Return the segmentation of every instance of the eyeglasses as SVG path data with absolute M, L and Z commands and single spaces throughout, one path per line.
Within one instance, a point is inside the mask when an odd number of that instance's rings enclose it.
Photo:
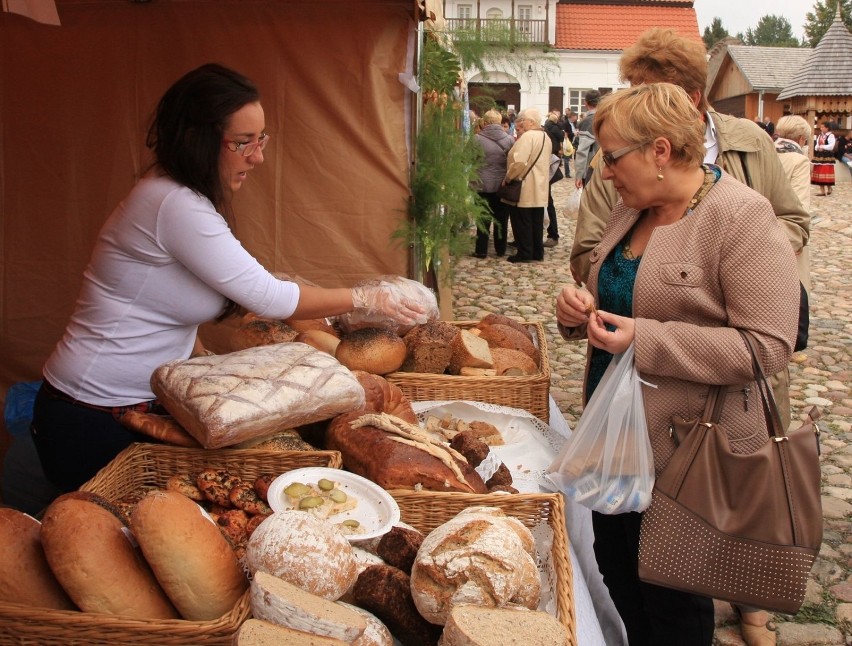
M 230 151 L 238 153 L 245 157 L 251 156 L 258 149 L 262 151 L 266 146 L 270 138 L 270 134 L 263 133 L 256 142 L 238 142 L 230 140 L 224 140 L 223 143 Z
M 603 154 L 602 159 L 606 166 L 611 167 L 615 166 L 618 160 L 625 155 L 646 145 L 651 142 L 646 141 L 641 143 L 630 145 L 612 152 Z

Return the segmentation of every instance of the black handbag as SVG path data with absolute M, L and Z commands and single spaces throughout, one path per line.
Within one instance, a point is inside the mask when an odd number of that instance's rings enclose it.
M 497 193 L 502 201 L 516 205 L 520 200 L 522 184 L 539 159 L 544 148 L 545 140 L 549 138 L 545 132 L 541 149 L 533 162 L 527 168 L 523 176 L 519 179 L 512 180 L 504 184 L 499 187 Z
M 719 423 L 726 390 L 718 386 L 711 388 L 703 417 L 690 423 L 674 420 L 671 434 L 682 438 L 670 462 L 655 481 L 651 504 L 642 517 L 639 542 L 639 578 L 646 582 L 744 605 L 795 614 L 803 603 L 808 577 L 821 544 L 823 523 L 820 488 L 818 408 L 811 408 L 808 421 L 799 429 L 785 434 L 771 390 L 757 358 L 754 338 L 743 332 L 753 360 L 754 373 L 768 428 L 767 442 L 758 450 L 750 454 L 732 453 L 723 424 Z

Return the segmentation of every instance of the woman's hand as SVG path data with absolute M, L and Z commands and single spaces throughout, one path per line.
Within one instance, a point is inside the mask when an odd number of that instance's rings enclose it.
M 419 304 L 404 296 L 401 290 L 395 285 L 382 281 L 376 283 L 359 285 L 352 289 L 352 301 L 354 307 L 364 309 L 370 314 L 380 314 L 403 325 L 410 325 L 418 322 L 425 323 L 425 309 Z
M 568 328 L 574 328 L 589 321 L 589 314 L 595 310 L 594 297 L 587 290 L 572 286 L 564 286 L 557 296 L 556 303 L 556 316 L 559 323 Z
M 612 354 L 619 354 L 625 351 L 634 340 L 635 332 L 635 319 L 627 317 L 623 317 L 596 309 L 590 316 L 587 331 L 588 340 L 591 345 Z M 610 331 L 606 328 L 606 324 L 616 327 L 614 331 Z

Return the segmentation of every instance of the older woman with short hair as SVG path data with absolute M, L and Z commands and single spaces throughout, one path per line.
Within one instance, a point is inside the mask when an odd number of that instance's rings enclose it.
M 714 165 L 704 165 L 704 123 L 685 90 L 669 83 L 653 83 L 624 89 L 601 99 L 593 127 L 602 152 L 601 178 L 612 182 L 620 195 L 596 248 L 591 253 L 587 287 L 564 286 L 557 297 L 556 312 L 560 330 L 566 339 L 589 339 L 585 391 L 586 402 L 599 384 L 613 356 L 634 346 L 636 367 L 642 380 L 656 387 L 643 389 L 645 411 L 657 476 L 665 469 L 676 448 L 668 429 L 674 414 L 691 420 L 701 416 L 711 385 L 727 385 L 753 400 L 745 407 L 742 397 L 727 397 L 722 415 L 732 442 L 745 454 L 758 449 L 767 439 L 753 429 L 765 427 L 762 409 L 754 394 L 751 356 L 738 330 L 747 330 L 757 339 L 764 373 L 771 374 L 783 368 L 791 356 L 797 328 L 799 287 L 794 254 L 767 200 Z M 642 582 L 638 575 L 638 539 L 642 513 L 605 515 L 592 511 L 596 558 L 611 596 L 625 624 L 630 646 L 649 644 L 711 645 L 714 631 L 714 608 L 709 598 Z
M 480 196 L 488 203 L 493 220 L 495 254 L 499 257 L 504 256 L 507 248 L 507 233 L 509 217 L 508 206 L 500 200 L 497 192 L 506 173 L 508 151 L 513 147 L 514 140 L 502 126 L 504 116 L 499 112 L 493 109 L 486 112 L 481 119 L 483 125 L 480 131 L 474 137 L 483 150 L 483 162 L 479 169 L 477 190 Z M 487 258 L 490 230 L 493 224 L 490 222 L 477 229 L 474 257 L 482 259 Z

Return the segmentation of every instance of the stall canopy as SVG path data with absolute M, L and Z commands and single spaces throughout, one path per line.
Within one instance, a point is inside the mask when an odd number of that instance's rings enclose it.
M 391 238 L 406 216 L 409 196 L 411 90 L 400 82 L 400 74 L 411 73 L 414 59 L 417 8 L 412 0 L 178 0 L 56 0 L 60 26 L 47 25 L 14 13 L 0 12 L 0 218 L 0 395 L 14 382 L 40 378 L 40 368 L 67 323 L 96 234 L 107 216 L 151 163 L 143 139 L 157 100 L 168 86 L 186 71 L 209 61 L 235 68 L 253 79 L 261 91 L 270 141 L 264 153 L 265 162 L 254 170 L 234 201 L 235 234 L 270 271 L 285 272 L 325 286 L 345 286 L 372 275 L 409 273 L 409 249 Z M 216 349 L 223 350 L 229 329 L 207 325 L 202 336 Z

